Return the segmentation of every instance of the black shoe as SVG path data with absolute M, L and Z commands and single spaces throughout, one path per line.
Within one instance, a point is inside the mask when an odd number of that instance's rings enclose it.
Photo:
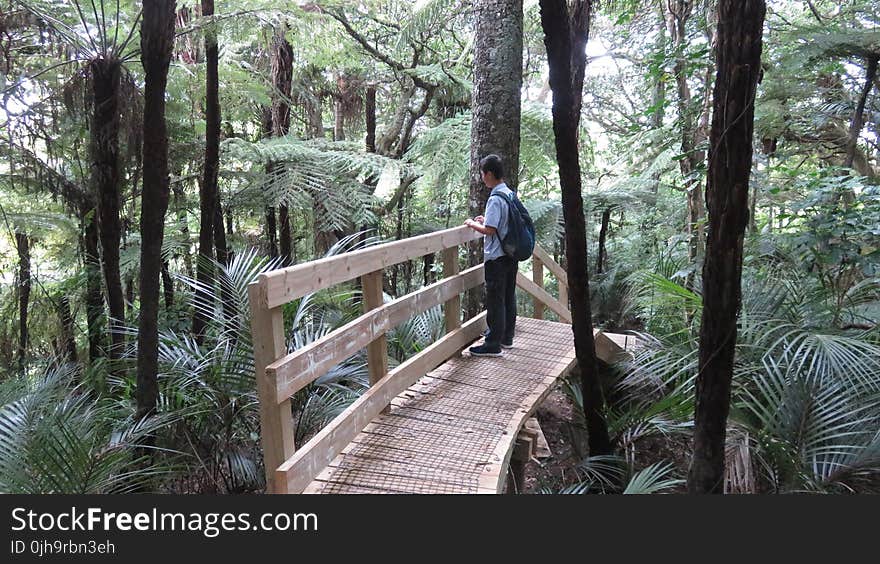
M 513 342 L 512 340 L 508 342 L 503 342 L 499 345 L 504 349 L 509 349 L 513 347 Z
M 502 356 L 502 352 L 500 347 L 493 347 L 485 345 L 470 347 L 469 350 L 472 356 L 477 356 L 498 357 Z

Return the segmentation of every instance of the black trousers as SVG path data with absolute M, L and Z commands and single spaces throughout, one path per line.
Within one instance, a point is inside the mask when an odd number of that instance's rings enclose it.
M 484 266 L 485 272 L 487 323 L 489 330 L 485 340 L 486 346 L 499 346 L 502 342 L 509 343 L 513 340 L 516 318 L 516 298 L 515 291 L 516 285 L 517 263 L 512 257 L 505 256 L 492 260 L 486 261 Z

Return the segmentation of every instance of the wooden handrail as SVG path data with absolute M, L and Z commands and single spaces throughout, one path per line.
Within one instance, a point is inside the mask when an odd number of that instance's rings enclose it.
M 532 295 L 535 300 L 548 307 L 558 315 L 563 322 L 572 323 L 572 317 L 570 312 L 567 307 L 553 297 L 542 288 L 529 279 L 521 273 L 517 273 L 516 285 Z
M 533 255 L 556 276 L 559 281 L 567 286 L 568 284 L 567 273 L 543 248 L 536 244 Z
M 529 280 L 519 273 L 516 281 L 518 286 L 533 296 L 533 308 L 536 319 L 543 319 L 543 310 L 545 305 L 555 312 L 563 321 L 571 323 L 571 317 L 568 304 L 568 281 L 566 272 L 540 245 L 536 244 L 532 254 L 533 272 L 533 280 Z M 558 286 L 559 298 L 558 301 L 543 289 L 543 269 L 544 265 L 558 279 Z
M 259 297 L 263 308 L 271 309 L 316 291 L 333 286 L 382 269 L 389 266 L 445 250 L 481 238 L 482 235 L 466 226 L 461 226 L 406 239 L 369 247 L 351 252 L 268 272 L 260 275 L 258 281 L 263 291 Z

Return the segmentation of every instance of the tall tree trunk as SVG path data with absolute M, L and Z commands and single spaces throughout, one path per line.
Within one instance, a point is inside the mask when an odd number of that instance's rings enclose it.
M 705 206 L 699 180 L 699 170 L 705 160 L 705 152 L 697 148 L 705 141 L 706 131 L 697 125 L 703 118 L 698 119 L 692 106 L 692 96 L 688 83 L 687 57 L 685 52 L 687 41 L 686 28 L 693 11 L 693 2 L 689 0 L 670 0 L 667 4 L 669 15 L 668 24 L 676 54 L 674 70 L 678 96 L 677 104 L 683 157 L 679 162 L 687 198 L 687 228 L 689 236 L 689 259 L 693 265 L 703 253 L 705 236 L 704 222 L 705 218 Z M 689 276 L 687 283 L 688 287 L 693 288 L 693 276 Z
M 489 154 L 497 154 L 502 158 L 507 185 L 516 192 L 518 185 L 522 73 L 523 69 L 523 0 L 484 0 L 474 3 L 474 23 L 476 32 L 474 46 L 474 86 L 472 96 L 472 115 L 468 215 L 472 217 L 483 214 L 490 191 L 482 184 L 478 161 Z M 481 288 L 475 288 L 466 293 L 465 306 L 466 315 L 469 319 L 483 309 Z M 468 265 L 473 266 L 483 261 L 483 240 L 477 240 L 468 245 Z
M 205 32 L 206 81 L 206 140 L 203 178 L 200 184 L 200 204 L 199 259 L 197 263 L 197 279 L 199 284 L 196 290 L 197 302 L 205 305 L 213 303 L 214 297 L 212 292 L 214 273 L 213 263 L 214 225 L 218 196 L 218 182 L 221 112 L 219 100 L 218 48 L 216 31 L 210 25 Z M 209 314 L 205 307 L 195 307 L 193 313 L 192 329 L 198 343 L 202 344 Z M 214 0 L 201 0 L 202 16 L 211 18 L 214 14 Z
M 877 75 L 878 65 L 878 59 L 875 55 L 867 59 L 866 76 L 866 80 L 851 121 L 847 139 L 846 152 L 844 166 L 852 169 L 855 158 L 858 139 L 860 133 L 864 125 L 864 112 L 867 100 Z
M 74 323 L 69 298 L 65 293 L 58 297 L 57 310 L 61 327 L 61 333 L 60 337 L 61 347 L 65 355 L 68 362 L 77 363 L 78 357 L 74 333 Z
M 86 276 L 86 306 L 87 328 L 89 347 L 89 360 L 93 364 L 104 355 L 105 342 L 102 321 L 104 310 L 104 303 L 101 279 L 101 270 L 98 247 L 99 241 L 95 204 L 93 198 L 88 196 L 80 212 L 82 224 L 82 245 L 83 263 Z
M 752 156 L 754 105 L 757 84 L 761 70 L 762 32 L 766 7 L 764 0 L 719 0 L 719 17 L 717 51 L 717 75 L 714 90 L 708 176 L 706 193 L 709 215 L 709 238 L 703 270 L 703 313 L 700 333 L 699 370 L 696 381 L 696 399 L 693 458 L 688 477 L 688 491 L 692 493 L 723 493 L 725 441 L 737 330 L 737 316 L 740 304 L 743 237 L 749 214 L 748 201 Z
M 124 348 L 124 334 L 119 326 L 125 322 L 125 304 L 119 262 L 122 228 L 120 218 L 121 199 L 120 190 L 119 153 L 120 110 L 119 105 L 121 64 L 119 60 L 111 57 L 91 60 L 89 64 L 92 79 L 93 109 L 90 132 L 91 188 L 97 199 L 98 223 L 102 255 L 103 270 L 110 316 L 109 325 L 111 340 L 110 359 L 120 359 Z
M 585 50 L 588 37 L 592 5 L 591 0 L 576 0 L 570 11 L 567 0 L 540 0 L 541 18 L 550 71 L 549 82 L 554 95 L 552 108 L 556 153 L 560 179 L 565 230 L 565 248 L 575 349 L 581 380 L 584 414 L 588 430 L 590 456 L 610 454 L 612 447 L 606 422 L 603 417 L 604 397 L 599 380 L 592 326 L 587 256 L 586 225 L 583 207 L 578 133 L 586 58 Z
M 290 123 L 290 108 L 289 101 L 291 93 L 293 70 L 293 50 L 285 35 L 286 25 L 277 29 L 273 37 L 271 67 L 272 80 L 275 89 L 272 106 L 272 128 L 274 137 L 281 137 L 288 134 Z M 280 238 L 280 255 L 285 265 L 289 265 L 292 261 L 291 242 L 291 231 L 288 206 L 281 204 L 279 208 Z
M 158 401 L 158 333 L 159 279 L 162 261 L 161 250 L 164 234 L 164 220 L 169 198 L 168 137 L 165 117 L 165 97 L 169 66 L 174 42 L 175 0 L 153 0 L 144 2 L 141 27 L 141 58 L 145 74 L 144 104 L 143 161 L 150 164 L 144 168 L 141 214 L 140 306 L 136 400 L 138 416 L 144 416 L 154 412 Z
M 30 242 L 28 237 L 25 233 L 16 231 L 15 236 L 19 262 L 18 275 L 19 328 L 19 346 L 18 355 L 19 371 L 24 375 L 26 368 L 27 352 L 29 339 L 28 326 L 28 312 L 31 284 Z

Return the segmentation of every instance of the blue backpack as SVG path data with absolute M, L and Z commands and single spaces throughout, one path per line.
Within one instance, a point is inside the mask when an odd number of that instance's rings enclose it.
M 532 256 L 535 244 L 535 231 L 533 222 L 528 212 L 513 192 L 508 194 L 498 193 L 494 195 L 502 197 L 508 202 L 508 230 L 501 242 L 502 249 L 506 255 L 511 257 L 518 261 L 526 260 Z

